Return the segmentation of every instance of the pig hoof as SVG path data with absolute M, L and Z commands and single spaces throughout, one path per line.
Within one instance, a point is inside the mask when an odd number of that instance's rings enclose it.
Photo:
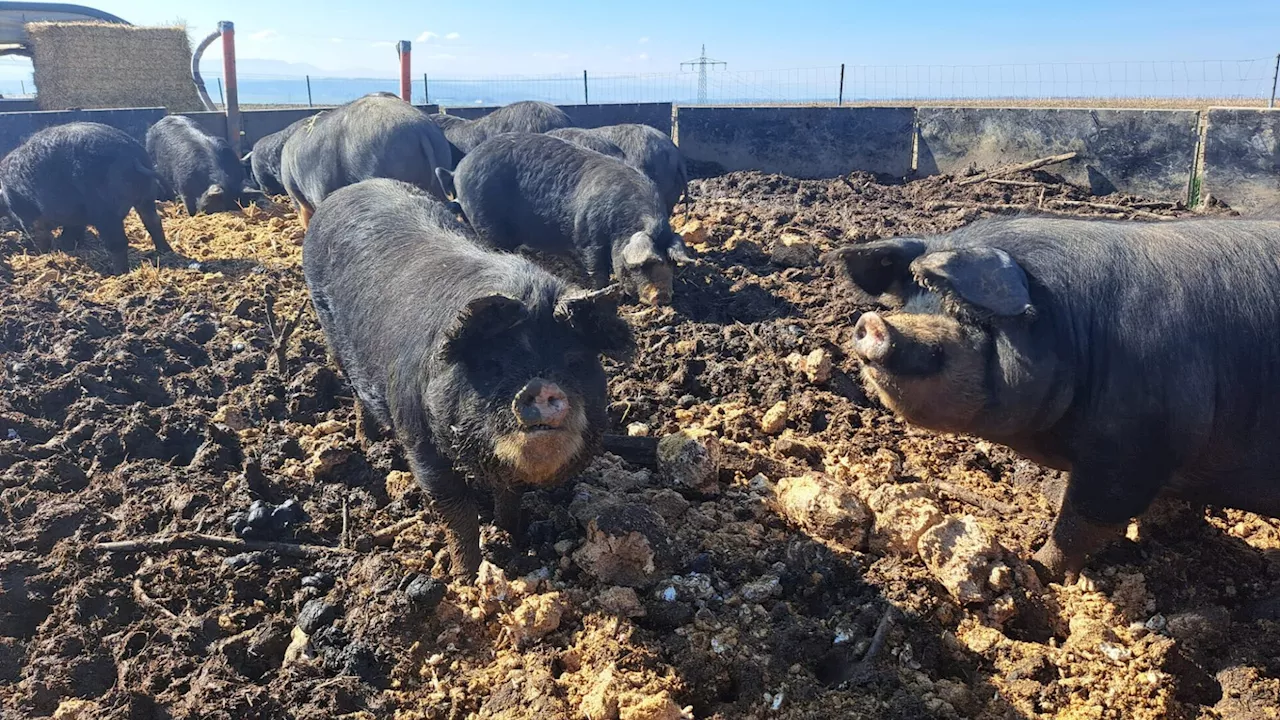
M 1076 575 L 1069 571 L 1066 559 L 1063 555 L 1052 543 L 1048 543 L 1033 555 L 1029 563 L 1042 583 L 1046 585 L 1053 583 L 1060 583 L 1067 579 L 1068 575 Z

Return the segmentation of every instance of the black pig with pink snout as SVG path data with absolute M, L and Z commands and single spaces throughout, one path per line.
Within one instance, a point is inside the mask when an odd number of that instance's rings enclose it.
M 1280 329 L 1280 220 L 1198 219 L 1153 223 L 1037 218 L 986 220 L 938 237 L 882 240 L 836 250 L 831 257 L 863 298 L 890 307 L 890 312 L 864 312 L 853 327 L 853 350 L 862 362 L 862 379 L 872 395 L 908 421 L 934 430 L 971 434 L 1004 444 L 1031 458 L 1070 473 L 1066 494 L 1045 545 L 1034 555 L 1038 571 L 1050 580 L 1077 575 L 1089 554 L 1117 535 L 1160 494 L 1280 517 Z
M 378 178 L 342 188 L 325 199 L 311 222 L 304 243 L 303 268 L 328 344 L 355 390 L 364 412 L 394 432 L 406 451 L 412 471 L 448 525 L 454 574 L 472 580 L 481 562 L 476 484 L 494 492 L 496 524 L 517 533 L 522 488 L 551 486 L 576 475 L 599 449 L 606 423 L 606 376 L 599 356 L 626 357 L 633 347 L 630 330 L 618 316 L 612 287 L 590 293 L 569 285 L 520 256 L 486 250 L 440 201 L 411 185 Z

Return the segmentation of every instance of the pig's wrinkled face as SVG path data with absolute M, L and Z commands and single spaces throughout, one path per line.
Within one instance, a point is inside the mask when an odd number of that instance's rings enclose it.
M 854 327 L 852 351 L 862 364 L 861 375 L 868 392 L 909 422 L 938 431 L 1001 434 L 1019 423 L 1041 405 L 1035 400 L 1043 388 L 1033 374 L 1007 371 L 1025 366 L 1026 358 L 1019 353 L 1034 317 L 1025 273 L 1005 252 L 993 248 L 929 249 L 922 240 L 884 240 L 837 251 L 833 255 L 854 287 L 878 303 L 894 308 L 888 312 L 865 312 Z
M 958 432 L 971 429 L 986 403 L 984 376 L 986 363 L 985 350 L 990 339 L 981 328 L 965 325 L 945 314 L 916 314 L 908 312 L 886 315 L 870 312 L 864 314 L 855 327 L 854 351 L 862 362 L 861 376 L 868 391 L 877 396 L 884 405 L 914 424 L 941 431 Z
M 681 238 L 667 228 L 653 233 L 658 239 L 653 239 L 650 234 L 642 232 L 630 236 L 622 245 L 615 262 L 615 272 L 628 291 L 636 295 L 642 304 L 655 306 L 671 304 L 673 294 L 675 265 L 689 262 L 690 258 Z
M 427 400 L 433 416 L 448 417 L 455 454 L 508 480 L 534 486 L 560 483 L 581 469 L 598 444 L 606 422 L 606 378 L 598 355 L 626 349 L 630 341 L 629 330 L 602 299 L 591 311 L 578 306 L 576 315 L 551 303 L 532 308 L 513 298 L 495 296 L 475 302 L 451 333 Z

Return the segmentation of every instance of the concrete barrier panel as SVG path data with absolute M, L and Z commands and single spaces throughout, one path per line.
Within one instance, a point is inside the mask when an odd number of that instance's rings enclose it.
M 898 177 L 906 176 L 911 170 L 914 109 L 907 107 L 678 107 L 676 114 L 676 140 L 686 158 L 696 163 L 717 166 L 724 171 L 757 170 L 800 178 L 836 177 L 854 171 L 864 171 Z
M 470 106 L 463 106 L 459 107 L 448 107 L 443 110 L 446 114 L 459 117 L 470 120 L 475 120 L 496 110 L 499 106 L 486 106 L 482 107 Z
M 1198 111 L 1188 110 L 1134 110 L 1014 108 L 919 108 L 918 174 L 962 174 L 972 167 L 983 170 L 1073 151 L 1078 153 L 1077 159 L 1045 168 L 1098 195 L 1119 191 L 1165 201 L 1186 201 L 1189 180 L 1198 140 Z
M 611 104 L 573 105 L 561 105 L 557 106 L 567 114 L 578 127 L 589 128 L 628 123 L 649 125 L 669 134 L 672 130 L 672 103 L 651 103 Z M 472 107 L 445 107 L 444 113 L 470 120 L 478 119 L 496 110 L 498 106 Z
M 1280 109 L 1210 108 L 1208 114 L 1202 180 L 1202 194 L 1206 192 L 1244 213 L 1265 212 L 1273 214 L 1280 213 Z
M 119 109 L 19 112 L 0 114 L 0 156 L 9 153 L 33 133 L 48 127 L 74 122 L 96 122 L 118 128 L 133 137 L 141 143 L 145 143 L 145 135 L 150 126 L 166 115 L 164 108 L 144 108 L 140 109 Z
M 226 117 L 223 112 L 215 111 L 183 113 L 180 114 L 190 119 L 198 126 L 207 133 L 216 137 L 227 138 L 227 126 Z
M 241 117 L 242 144 L 246 152 L 260 139 L 266 136 L 282 130 L 294 122 L 304 118 L 310 117 L 330 108 L 317 107 L 315 108 L 301 108 L 243 111 Z
M 576 126 L 582 128 L 591 128 L 621 124 L 641 124 L 650 126 L 670 135 L 672 131 L 672 103 L 638 103 L 627 104 L 563 105 L 559 106 L 573 121 Z

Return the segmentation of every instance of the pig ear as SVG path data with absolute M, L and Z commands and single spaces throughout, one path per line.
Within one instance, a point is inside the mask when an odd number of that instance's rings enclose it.
M 693 262 L 693 258 L 690 256 L 689 251 L 682 238 L 678 234 L 672 233 L 672 237 L 667 252 L 668 257 L 675 263 L 680 265 Z
M 662 260 L 655 251 L 652 237 L 643 232 L 637 232 L 628 239 L 622 249 L 622 259 L 627 267 L 639 267 L 648 263 Z
M 567 322 L 573 329 L 584 337 L 588 345 L 601 354 L 619 361 L 628 361 L 634 349 L 634 341 L 630 328 L 617 314 L 618 303 L 623 294 L 621 285 L 615 284 L 596 291 L 562 298 L 558 304 L 555 313 L 557 317 Z
M 522 302 L 509 296 L 496 294 L 473 299 L 467 304 L 446 333 L 445 350 L 449 352 L 459 352 L 475 342 L 488 340 L 509 329 L 525 319 L 527 312 Z
M 996 248 L 977 247 L 930 253 L 919 258 L 912 264 L 912 271 L 921 283 L 945 294 L 952 294 L 972 305 L 999 316 L 1010 317 L 1021 315 L 1032 309 L 1026 274 L 1007 252 Z
M 913 260 L 925 252 L 926 246 L 923 241 L 916 239 L 890 239 L 837 249 L 826 256 L 827 262 L 835 264 L 843 275 L 857 288 L 874 298 L 887 296 L 900 302 L 904 299 L 904 282 L 910 278 L 909 268 Z
M 215 184 L 209 187 L 205 194 L 206 196 L 211 197 L 221 196 L 224 194 L 224 190 L 221 185 Z
M 448 169 L 441 167 L 437 167 L 435 171 L 436 177 L 447 200 L 452 201 L 456 201 L 456 191 L 453 173 Z

